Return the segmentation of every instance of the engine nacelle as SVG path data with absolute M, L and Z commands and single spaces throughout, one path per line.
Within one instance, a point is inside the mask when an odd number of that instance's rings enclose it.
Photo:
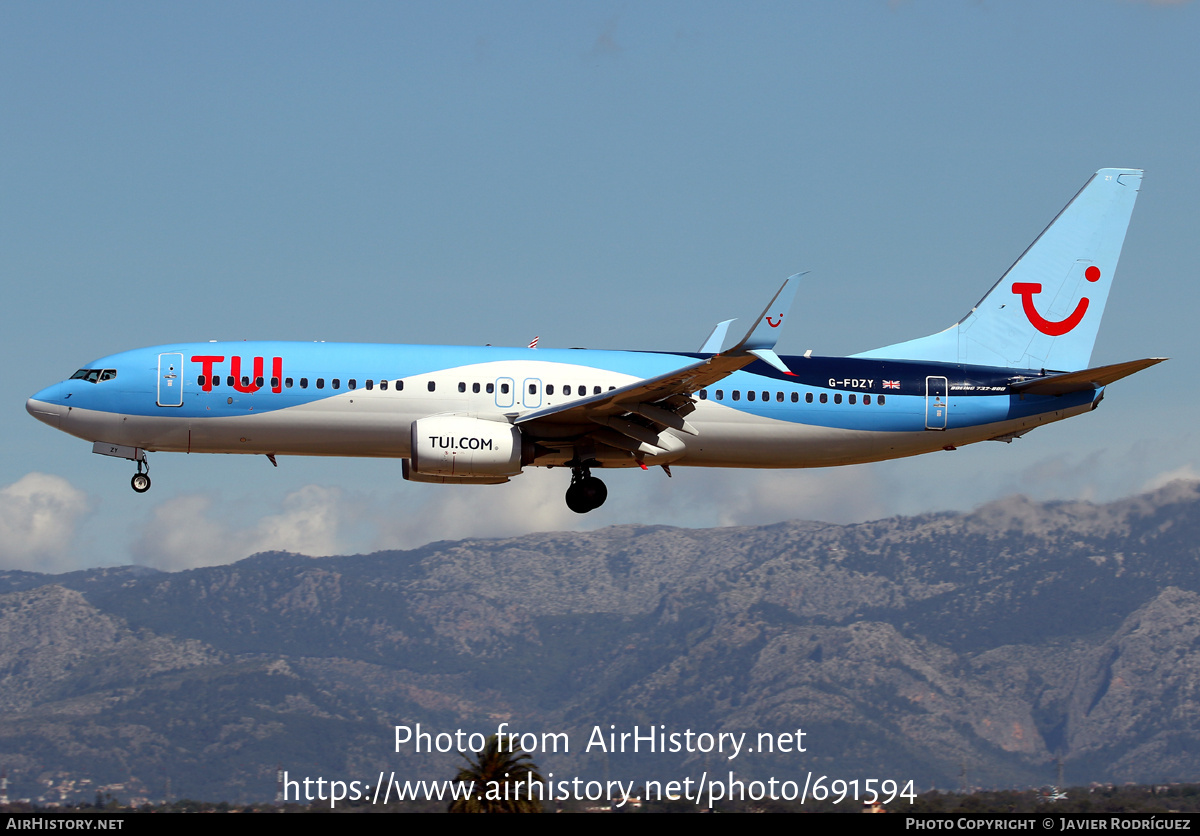
M 466 478 L 481 477 L 506 477 L 519 474 L 522 469 L 522 436 L 519 430 L 510 424 L 459 416 L 435 416 L 414 421 L 411 426 L 411 471 L 422 475 Z
M 510 478 L 506 476 L 477 476 L 471 477 L 432 475 L 422 474 L 413 470 L 409 459 L 402 459 L 402 475 L 405 480 L 420 483 L 460 485 L 490 485 L 507 483 Z

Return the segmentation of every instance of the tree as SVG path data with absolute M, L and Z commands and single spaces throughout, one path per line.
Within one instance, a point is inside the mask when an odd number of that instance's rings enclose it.
M 522 749 L 514 751 L 496 735 L 491 735 L 473 760 L 463 755 L 466 765 L 458 771 L 455 780 L 462 786 L 470 784 L 470 791 L 465 798 L 460 797 L 452 802 L 448 808 L 450 813 L 541 813 L 542 787 L 545 783 L 529 753 Z M 539 785 L 537 790 L 533 790 L 534 785 Z

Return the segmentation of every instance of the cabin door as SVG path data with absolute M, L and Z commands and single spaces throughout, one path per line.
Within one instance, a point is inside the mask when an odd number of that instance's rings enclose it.
M 926 430 L 943 430 L 947 429 L 948 413 L 948 381 L 946 377 L 932 376 L 926 378 Z
M 513 378 L 502 377 L 497 379 L 495 383 L 495 398 L 496 406 L 502 408 L 509 408 L 514 405 L 515 397 L 514 389 L 515 387 Z
M 164 407 L 180 407 L 183 403 L 183 355 L 178 353 L 165 353 L 159 355 L 158 372 L 157 405 Z

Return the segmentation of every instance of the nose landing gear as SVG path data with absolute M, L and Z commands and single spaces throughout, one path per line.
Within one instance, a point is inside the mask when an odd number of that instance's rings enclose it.
M 149 468 L 145 450 L 141 448 L 98 441 L 93 443 L 93 453 L 135 461 L 137 467 L 137 471 L 131 480 L 131 486 L 136 493 L 144 493 L 149 490 L 151 483 L 148 473 Z
M 573 464 L 572 469 L 572 481 L 566 493 L 566 503 L 569 509 L 578 514 L 583 514 L 600 507 L 605 501 L 607 497 L 607 486 L 598 478 L 591 476 L 588 464 Z
M 144 493 L 150 489 L 151 481 L 148 475 L 148 462 L 143 459 L 136 460 L 137 466 L 137 471 L 131 480 L 131 486 L 134 491 L 138 493 Z

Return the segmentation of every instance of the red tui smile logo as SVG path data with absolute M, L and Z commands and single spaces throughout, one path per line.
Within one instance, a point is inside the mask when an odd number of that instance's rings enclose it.
M 1083 296 L 1072 313 L 1062 320 L 1052 321 L 1045 319 L 1036 309 L 1033 296 L 1041 292 L 1043 286 L 1039 283 L 1025 283 L 1017 282 L 1012 285 L 1012 292 L 1021 296 L 1023 309 L 1030 323 L 1041 332 L 1050 336 L 1060 336 L 1069 332 L 1075 328 L 1085 315 L 1089 305 L 1089 298 Z M 1100 269 L 1093 265 L 1086 268 L 1085 277 L 1089 282 L 1096 282 L 1101 276 Z

